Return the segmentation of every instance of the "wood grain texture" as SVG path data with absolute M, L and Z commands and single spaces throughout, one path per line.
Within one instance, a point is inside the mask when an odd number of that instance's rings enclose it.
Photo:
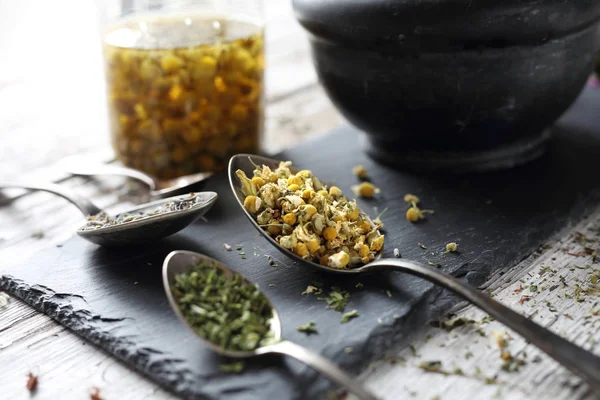
M 25 0 L 18 1 L 0 0 L 0 141 L 0 180 L 27 175 L 47 179 L 66 178 L 62 172 L 48 167 L 64 156 L 82 151 L 109 152 L 107 137 L 102 129 L 103 120 L 97 113 L 103 102 L 101 85 L 89 76 L 97 65 L 97 55 L 80 53 L 92 46 L 88 39 L 96 32 L 91 24 L 89 2 Z M 0 380 L 3 399 L 31 399 L 25 388 L 25 374 L 31 370 L 40 374 L 39 390 L 35 399 L 86 399 L 92 385 L 99 387 L 104 399 L 171 399 L 170 395 L 93 346 L 86 343 L 47 317 L 12 299 L 6 307 L 0 309 L 0 360 L 3 364 Z M 497 350 L 468 326 L 449 333 L 433 328 L 414 338 L 420 357 L 410 358 L 407 350 L 395 356 L 408 358 L 406 364 L 381 362 L 361 378 L 386 399 L 410 398 L 429 399 L 436 395 L 444 399 L 527 399 L 542 398 L 549 393 L 556 399 L 583 399 L 583 388 L 577 386 L 577 380 L 543 355 L 540 363 L 529 363 L 519 374 L 501 374 L 501 379 L 517 384 L 485 385 L 474 379 L 425 373 L 416 366 L 422 360 L 443 360 L 444 368 L 457 364 L 467 373 L 479 365 L 486 376 L 497 372 L 500 364 Z M 294 144 L 302 138 L 333 128 L 342 120 L 318 87 L 310 62 L 305 37 L 293 19 L 288 1 L 268 0 L 267 86 L 271 102 L 268 108 L 267 141 L 273 152 Z M 81 220 L 78 212 L 64 201 L 46 194 L 35 193 L 0 208 L 0 270 L 28 254 L 63 241 Z M 567 231 L 559 241 L 538 258 L 529 259 L 494 276 L 489 284 L 498 300 L 530 314 L 540 313 L 539 321 L 550 323 L 553 319 L 543 319 L 548 311 L 543 301 L 519 304 L 514 291 L 522 282 L 536 278 L 536 270 L 550 262 L 558 268 L 567 265 L 585 265 L 590 260 L 564 255 L 563 247 L 578 248 L 575 232 L 600 225 L 600 212 L 596 212 L 587 220 Z M 553 328 L 584 344 L 595 331 L 595 339 L 599 341 L 597 317 L 587 318 L 589 304 L 571 303 L 559 289 L 540 293 L 540 298 L 558 305 L 576 318 L 554 318 Z M 99 180 L 68 179 L 65 184 L 109 206 L 125 199 L 124 180 L 110 178 Z M 588 270 L 569 271 L 573 280 L 589 280 Z M 482 319 L 481 312 L 468 308 L 457 314 Z M 509 348 L 513 352 L 525 346 L 514 334 Z M 78 10 L 79 23 L 63 11 L 71 7 Z M 474 357 L 465 360 L 468 346 Z M 528 351 L 528 359 L 533 359 L 535 353 Z M 490 332 L 490 324 L 482 328 Z M 41 232 L 43 237 L 31 236 Z

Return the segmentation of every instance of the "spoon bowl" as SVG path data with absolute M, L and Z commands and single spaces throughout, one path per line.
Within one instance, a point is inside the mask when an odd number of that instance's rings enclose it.
M 75 231 L 79 236 L 98 245 L 109 246 L 135 245 L 155 241 L 176 233 L 200 219 L 213 205 L 219 196 L 214 192 L 199 192 L 192 194 L 175 196 L 140 205 L 117 215 L 111 218 L 116 218 L 120 215 L 127 214 L 149 214 L 148 216 L 132 221 L 95 229 L 86 229 L 87 224 Z M 159 207 L 169 202 L 180 203 L 192 200 L 190 207 L 174 211 L 157 214 L 151 214 Z
M 164 289 L 170 305 L 181 321 L 213 350 L 218 353 L 233 358 L 246 358 L 268 354 L 278 354 L 290 356 L 310 366 L 349 391 L 362 400 L 377 400 L 374 396 L 361 385 L 330 361 L 294 343 L 282 339 L 280 319 L 273 305 L 268 301 L 273 313 L 270 322 L 270 330 L 273 336 L 272 344 L 260 346 L 253 351 L 231 351 L 213 343 L 197 333 L 195 329 L 191 326 L 180 310 L 175 296 L 171 289 L 176 276 L 183 273 L 192 266 L 202 264 L 224 271 L 224 276 L 231 278 L 235 275 L 239 275 L 224 264 L 205 255 L 189 251 L 178 250 L 171 253 L 164 259 L 162 275 Z M 245 282 L 252 283 L 247 278 L 242 277 Z
M 120 213 L 112 218 L 117 218 L 125 214 L 134 215 L 146 214 L 141 218 L 117 224 L 90 229 L 88 223 L 75 232 L 82 238 L 96 244 L 104 246 L 119 246 L 140 244 L 155 241 L 174 234 L 202 217 L 212 206 L 219 196 L 214 192 L 200 192 L 172 197 L 140 205 Z M 101 209 L 85 198 L 60 185 L 43 183 L 0 183 L 0 189 L 16 188 L 21 189 L 46 191 L 64 198 L 76 206 L 86 217 L 95 216 L 102 213 Z M 157 208 L 168 203 L 173 203 L 174 210 L 161 213 L 154 213 Z
M 259 156 L 246 154 L 240 154 L 231 158 L 229 164 L 229 177 L 231 188 L 242 209 L 254 227 L 273 245 L 284 254 L 302 264 L 337 274 L 355 274 L 368 273 L 384 270 L 391 270 L 403 272 L 423 278 L 435 284 L 445 288 L 464 298 L 519 334 L 587 382 L 592 390 L 600 395 L 600 358 L 545 328 L 489 297 L 467 283 L 453 276 L 415 261 L 394 258 L 388 259 L 381 258 L 382 251 L 378 252 L 375 260 L 367 264 L 356 268 L 340 269 L 321 265 L 298 256 L 294 253 L 282 247 L 260 226 L 252 215 L 243 207 L 244 197 L 235 171 L 241 169 L 249 177 L 253 176 L 254 164 L 265 165 L 275 170 L 281 161 Z

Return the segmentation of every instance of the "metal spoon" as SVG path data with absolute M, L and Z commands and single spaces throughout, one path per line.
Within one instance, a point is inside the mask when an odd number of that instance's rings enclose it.
M 244 198 L 235 171 L 241 169 L 249 176 L 253 176 L 254 164 L 265 165 L 275 170 L 279 165 L 280 161 L 254 155 L 241 154 L 232 157 L 229 163 L 229 179 L 232 190 L 244 212 L 253 225 L 270 243 L 287 256 L 300 262 L 325 271 L 342 274 L 358 274 L 374 272 L 382 270 L 394 270 L 408 273 L 420 277 L 445 288 L 461 296 L 516 332 L 587 382 L 593 391 L 600 394 L 600 358 L 557 335 L 527 318 L 483 294 L 475 288 L 452 276 L 414 261 L 399 259 L 382 259 L 380 251 L 376 260 L 359 268 L 347 269 L 337 269 L 306 260 L 279 245 L 266 231 L 262 229 L 252 215 L 247 212 L 243 206 Z M 293 173 L 299 170 L 291 168 Z
M 273 311 L 270 328 L 276 343 L 260 347 L 253 351 L 231 351 L 215 344 L 198 335 L 210 347 L 219 354 L 234 358 L 248 358 L 268 354 L 280 354 L 290 356 L 310 366 L 328 378 L 346 389 L 362 400 L 377 400 L 374 396 L 355 380 L 330 361 L 317 354 L 311 352 L 305 348 L 290 341 L 282 340 L 281 333 L 281 323 L 275 308 L 270 304 Z M 172 308 L 182 322 L 195 333 L 197 333 L 182 314 L 171 290 L 176 275 L 186 272 L 189 267 L 201 263 L 222 270 L 230 279 L 236 273 L 220 262 L 205 255 L 189 251 L 178 250 L 170 253 L 166 258 L 163 264 L 163 285 L 170 304 Z
M 120 166 L 97 163 L 90 163 L 80 156 L 71 156 L 60 161 L 57 165 L 65 171 L 73 175 L 86 176 L 109 175 L 127 177 L 141 182 L 148 186 L 150 190 L 150 196 L 153 198 L 164 198 L 179 193 L 184 189 L 190 186 L 203 181 L 214 175 L 210 172 L 204 172 L 193 174 L 171 179 L 160 179 L 138 170 Z
M 177 196 L 140 205 L 115 215 L 113 220 L 125 214 L 135 215 L 142 213 L 148 215 L 143 218 L 104 227 L 90 229 L 88 223 L 75 231 L 81 237 L 95 244 L 106 246 L 118 246 L 145 243 L 157 240 L 174 234 L 197 220 L 207 212 L 216 201 L 218 196 L 215 192 L 200 192 L 192 194 Z M 0 183 L 0 189 L 16 188 L 21 189 L 46 191 L 61 196 L 76 206 L 87 217 L 96 216 L 103 211 L 87 199 L 80 196 L 68 189 L 56 184 L 43 184 Z M 170 202 L 188 202 L 193 200 L 193 205 L 178 210 L 152 215 L 155 210 L 160 206 Z

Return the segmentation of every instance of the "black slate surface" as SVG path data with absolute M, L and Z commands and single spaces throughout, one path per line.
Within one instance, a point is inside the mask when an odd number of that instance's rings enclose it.
M 457 299 L 419 279 L 397 273 L 381 274 L 348 279 L 307 269 L 286 259 L 255 232 L 237 206 L 223 175 L 206 184 L 206 188 L 219 192 L 220 200 L 207 216 L 209 222 L 195 224 L 181 233 L 152 246 L 123 249 L 102 249 L 75 236 L 62 246 L 39 253 L 22 265 L 9 268 L 0 279 L 0 287 L 50 316 L 182 397 L 217 399 L 314 399 L 331 388 L 328 382 L 299 363 L 277 357 L 267 357 L 251 362 L 242 375 L 220 373 L 218 366 L 226 360 L 215 355 L 181 324 L 168 307 L 160 279 L 162 259 L 173 249 L 191 249 L 218 258 L 261 285 L 282 315 L 284 337 L 329 357 L 353 373 L 358 373 L 387 350 L 406 343 L 410 335 L 447 310 Z M 383 218 L 386 225 L 386 255 L 391 256 L 394 247 L 399 248 L 404 258 L 441 263 L 443 268 L 478 284 L 494 269 L 513 264 L 532 252 L 560 229 L 578 220 L 598 204 L 600 197 L 600 93 L 588 89 L 554 129 L 555 133 L 545 157 L 530 165 L 509 171 L 470 176 L 421 176 L 399 172 L 375 164 L 360 151 L 359 133 L 347 126 L 327 136 L 285 152 L 280 158 L 294 160 L 298 166 L 310 168 L 325 180 L 333 181 L 346 192 L 355 181 L 350 171 L 353 165 L 363 163 L 382 192 L 376 200 L 360 202 L 361 206 L 375 216 L 373 207 L 389 209 Z M 347 324 L 339 324 L 340 313 L 325 309 L 323 302 L 300 293 L 314 281 L 350 288 L 352 295 L 347 310 L 357 309 L 361 315 Z M 412 225 L 404 219 L 405 205 L 402 198 L 408 192 L 420 195 L 423 207 L 437 211 L 426 222 Z M 306 336 L 296 331 L 296 327 L 312 319 L 319 327 L 319 335 Z M 456 240 L 461 254 L 441 254 L 445 243 Z M 224 242 L 244 245 L 245 260 L 235 250 L 228 252 L 222 247 Z M 279 263 L 278 267 L 270 267 L 265 256 L 270 255 Z M 418 241 L 427 246 L 427 250 L 419 248 Z M 352 352 L 344 353 L 344 347 L 352 347 Z M 364 288 L 354 288 L 359 281 Z

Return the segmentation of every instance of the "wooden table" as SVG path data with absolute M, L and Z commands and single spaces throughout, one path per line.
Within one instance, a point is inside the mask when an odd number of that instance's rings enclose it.
M 66 177 L 54 164 L 65 155 L 86 152 L 101 159 L 110 152 L 103 111 L 104 103 L 100 54 L 92 3 L 73 0 L 44 1 L 40 0 L 0 1 L 0 180 L 35 178 L 55 180 L 97 200 L 101 207 L 125 206 L 132 201 L 124 192 L 124 181 L 118 178 L 92 180 Z M 383 399 L 537 399 L 541 398 L 572 399 L 592 398 L 577 378 L 515 334 L 508 332 L 508 350 L 527 361 L 517 372 L 504 372 L 498 347 L 492 337 L 506 333 L 497 322 L 487 322 L 483 313 L 469 306 L 456 311 L 457 317 L 474 321 L 452 330 L 428 327 L 414 338 L 413 345 L 373 365 L 359 378 Z M 100 388 L 103 399 L 168 399 L 171 395 L 48 318 L 15 299 L 8 299 L 8 304 L 0 307 L 0 399 L 25 399 L 31 397 L 25 388 L 26 374 L 31 371 L 40 376 L 36 399 L 80 399 L 88 397 L 92 387 Z M 582 247 L 600 248 L 600 211 L 567 228 L 554 240 L 518 265 L 506 267 L 491 277 L 483 289 L 489 291 L 496 299 L 586 348 L 600 354 L 600 289 L 595 289 L 600 267 Z M 319 86 L 310 61 L 306 37 L 294 19 L 288 1 L 268 0 L 267 114 L 266 133 L 267 151 L 276 151 L 338 126 L 343 121 Z M 0 206 L 0 270 L 34 252 L 66 239 L 80 220 L 78 212 L 63 200 L 44 193 L 32 193 Z M 442 361 L 441 372 L 425 371 L 422 367 L 429 361 Z M 573 288 L 578 283 L 584 291 Z

